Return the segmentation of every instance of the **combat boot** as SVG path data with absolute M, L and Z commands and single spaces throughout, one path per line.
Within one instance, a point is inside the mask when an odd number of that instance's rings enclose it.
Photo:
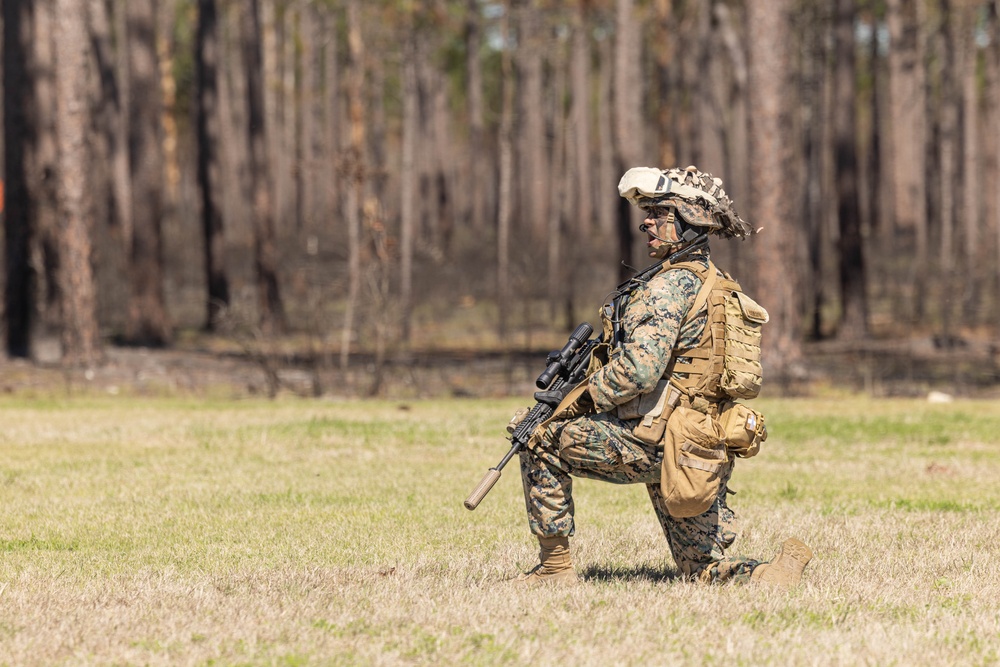
M 811 549 L 798 539 L 790 538 L 783 543 L 778 557 L 770 563 L 761 564 L 754 569 L 751 575 L 751 582 L 758 582 L 784 589 L 790 588 L 798 584 L 804 569 L 813 555 Z
M 579 582 L 571 560 L 568 537 L 539 537 L 540 550 L 539 554 L 540 564 L 534 567 L 530 572 L 518 576 L 518 582 L 526 586 L 536 586 L 541 584 L 574 585 Z

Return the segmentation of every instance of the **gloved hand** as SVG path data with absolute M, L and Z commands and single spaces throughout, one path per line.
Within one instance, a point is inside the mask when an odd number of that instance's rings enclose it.
M 517 410 L 512 417 L 507 425 L 506 429 L 509 434 L 513 434 L 517 428 L 524 420 L 528 415 L 531 408 L 523 407 Z

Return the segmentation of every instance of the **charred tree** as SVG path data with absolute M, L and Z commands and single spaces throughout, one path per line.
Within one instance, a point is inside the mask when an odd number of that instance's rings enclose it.
M 269 335 L 284 332 L 286 324 L 278 278 L 273 186 L 269 164 L 267 131 L 265 122 L 264 75 L 259 0 L 248 0 L 242 8 L 241 23 L 241 36 L 246 79 L 248 126 L 248 147 L 253 226 L 254 265 L 257 291 L 259 324 L 263 333 Z
M 837 216 L 839 231 L 837 253 L 841 308 L 842 315 L 838 329 L 838 337 L 845 339 L 857 339 L 867 336 L 866 270 L 862 245 L 862 224 L 860 212 L 857 143 L 855 13 L 853 0 L 837 0 L 834 33 L 835 90 L 834 125 L 834 151 Z
M 3 18 L 4 146 L 5 185 L 4 190 L 4 247 L 6 278 L 4 299 L 6 327 L 6 349 L 9 356 L 24 358 L 30 357 L 35 314 L 34 305 L 37 277 L 30 260 L 32 244 L 36 234 L 36 219 L 30 188 L 30 166 L 38 135 L 34 87 L 33 31 L 35 3 L 30 0 L 5 0 L 2 5 Z
M 229 280 L 225 264 L 225 243 L 222 196 L 221 198 L 222 174 L 219 151 L 220 131 L 219 91 L 218 74 L 220 48 L 218 34 L 218 17 L 216 0 L 200 0 L 196 37 L 195 60 L 197 83 L 196 116 L 197 150 L 197 173 L 201 203 L 201 212 L 207 292 L 205 329 L 212 332 L 217 328 L 221 314 L 230 304 Z

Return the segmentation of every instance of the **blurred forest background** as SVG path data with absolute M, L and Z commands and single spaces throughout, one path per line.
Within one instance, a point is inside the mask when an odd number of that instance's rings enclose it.
M 298 377 L 310 393 L 423 393 L 436 384 L 457 395 L 498 392 L 538 373 L 538 353 L 559 345 L 578 322 L 596 320 L 601 300 L 619 281 L 648 264 L 635 213 L 616 195 L 617 180 L 629 166 L 696 166 L 721 178 L 743 217 L 763 231 L 745 242 L 714 240 L 712 256 L 770 311 L 764 362 L 772 386 L 790 389 L 821 377 L 884 393 L 912 393 L 943 382 L 956 391 L 996 386 L 1000 372 L 1000 0 L 3 0 L 4 346 L 8 360 L 93 373 L 123 348 L 192 351 L 245 359 L 259 367 L 272 394 Z M 446 368 L 429 380 L 417 368 Z

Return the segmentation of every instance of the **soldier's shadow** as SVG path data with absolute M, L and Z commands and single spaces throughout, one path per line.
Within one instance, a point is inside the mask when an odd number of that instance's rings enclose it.
M 651 565 L 630 566 L 626 567 L 596 564 L 588 566 L 580 572 L 581 579 L 606 582 L 643 580 L 655 583 L 670 583 L 682 579 L 681 575 L 676 569 Z

